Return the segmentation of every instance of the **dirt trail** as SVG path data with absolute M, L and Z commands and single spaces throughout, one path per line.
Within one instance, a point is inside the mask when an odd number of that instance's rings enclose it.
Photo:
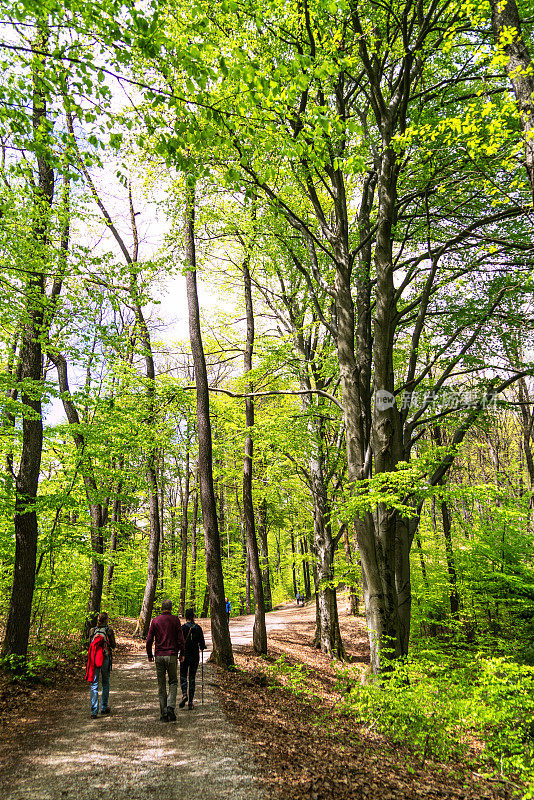
M 160 723 L 154 664 L 148 664 L 144 650 L 140 645 L 139 651 L 117 660 L 112 672 L 110 702 L 112 714 L 94 721 L 90 718 L 88 685 L 79 691 L 65 695 L 63 707 L 23 728 L 0 771 L 0 799 L 7 800 L 94 800 L 105 796 L 109 800 L 146 800 L 150 798 L 173 800 L 187 796 L 204 800 L 268 800 L 247 747 L 226 719 L 213 688 L 214 667 L 204 664 L 204 705 L 200 701 L 200 668 L 197 677 L 196 708 L 190 711 L 177 709 L 177 723 Z M 268 628 L 272 630 L 300 620 L 305 621 L 314 610 L 298 609 L 293 604 L 268 615 Z M 231 620 L 231 633 L 236 649 L 251 642 L 253 617 L 242 617 Z M 206 636 L 208 648 L 211 644 L 210 637 Z

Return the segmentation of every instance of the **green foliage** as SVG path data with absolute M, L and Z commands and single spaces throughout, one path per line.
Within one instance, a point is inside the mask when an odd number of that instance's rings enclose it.
M 370 683 L 360 683 L 361 672 L 355 667 L 346 666 L 338 669 L 338 690 L 344 692 L 343 705 L 344 712 L 355 716 L 360 723 L 385 734 L 395 742 L 407 745 L 424 761 L 428 758 L 444 761 L 475 756 L 473 744 L 479 742 L 483 745 L 482 758 L 489 773 L 502 775 L 534 786 L 534 732 L 532 726 L 534 707 L 534 667 L 517 665 L 511 658 L 482 656 L 468 649 L 435 647 L 428 644 L 403 662 L 394 664 L 385 677 Z
M 309 697 L 313 696 L 313 684 L 311 680 L 310 671 L 306 668 L 304 664 L 298 663 L 293 664 L 289 663 L 285 655 L 281 655 L 275 662 L 268 667 L 268 671 L 271 676 L 280 680 L 286 688 L 290 690 L 296 697 Z
M 450 670 L 450 660 L 445 667 L 442 660 L 421 656 L 416 659 L 393 665 L 387 677 L 374 683 L 360 683 L 360 672 L 353 667 L 344 667 L 338 670 L 338 687 L 341 691 L 349 685 L 350 689 L 344 696 L 343 706 L 346 712 L 354 713 L 362 723 L 391 737 L 395 742 L 408 744 L 416 754 L 425 760 L 428 756 L 443 761 L 462 754 L 466 751 L 462 739 L 461 707 L 463 702 L 463 685 L 456 670 Z
M 516 775 L 534 788 L 534 667 L 518 664 L 506 658 L 493 658 L 491 659 L 480 659 L 478 673 L 471 695 L 470 717 L 476 729 L 481 731 L 485 747 L 485 757 L 493 768 L 498 767 L 501 774 Z

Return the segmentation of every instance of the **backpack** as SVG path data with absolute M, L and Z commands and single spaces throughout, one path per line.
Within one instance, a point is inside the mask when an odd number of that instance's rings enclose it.
M 199 626 L 195 623 L 192 625 L 188 623 L 189 629 L 185 638 L 185 643 L 186 649 L 194 652 L 195 648 L 199 646 L 200 640 Z
M 85 679 L 91 682 L 93 680 L 96 668 L 100 668 L 103 664 L 105 657 L 110 655 L 110 650 L 107 633 L 107 626 L 102 628 L 95 628 L 90 642 L 87 659 L 87 663 Z
M 109 656 L 110 650 L 107 632 L 107 626 L 102 628 L 95 628 L 91 640 L 91 644 L 94 644 L 94 663 L 96 667 L 101 667 L 105 656 Z

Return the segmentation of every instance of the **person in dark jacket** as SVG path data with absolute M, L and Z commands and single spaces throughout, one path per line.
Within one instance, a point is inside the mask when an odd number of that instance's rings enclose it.
M 161 608 L 162 613 L 151 621 L 146 643 L 146 651 L 150 662 L 155 660 L 161 717 L 161 721 L 176 721 L 175 709 L 178 681 L 177 670 L 178 658 L 183 661 L 185 649 L 182 627 L 179 618 L 172 614 L 172 602 L 169 598 L 162 602 Z M 155 643 L 155 658 L 152 653 L 152 647 Z M 168 692 L 167 694 L 166 678 L 168 674 Z
M 194 620 L 194 610 L 190 608 L 185 611 L 186 623 L 182 626 L 182 630 L 185 642 L 185 657 L 180 666 L 180 681 L 182 693 L 182 699 L 179 705 L 182 709 L 188 702 L 188 708 L 193 709 L 193 700 L 195 692 L 195 678 L 199 663 L 200 658 L 199 653 L 206 648 L 203 630 Z
M 93 678 L 90 688 L 91 714 L 91 719 L 97 719 L 99 707 L 99 679 L 101 679 L 102 690 L 101 693 L 101 715 L 108 715 L 110 712 L 109 703 L 110 681 L 110 674 L 112 667 L 112 651 L 116 646 L 116 642 L 114 632 L 108 624 L 108 614 L 104 612 L 98 615 L 95 627 L 92 627 L 89 632 L 89 640 L 91 643 L 95 635 L 102 635 L 106 643 L 104 649 L 104 657 L 102 665 L 94 668 Z

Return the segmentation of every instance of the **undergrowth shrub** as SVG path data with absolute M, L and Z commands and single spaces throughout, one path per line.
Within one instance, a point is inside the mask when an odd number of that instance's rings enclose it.
M 389 736 L 394 742 L 406 744 L 423 760 L 429 757 L 445 760 L 465 754 L 464 727 L 462 723 L 464 699 L 462 689 L 458 682 L 452 681 L 450 673 L 430 658 L 421 657 L 416 661 L 410 660 L 394 665 L 388 678 L 380 682 L 361 685 L 356 668 L 346 667 L 339 670 L 338 686 L 350 684 L 350 691 L 344 695 L 343 711 L 355 714 L 363 724 Z
M 485 746 L 485 758 L 493 767 L 497 767 L 502 775 L 518 775 L 531 787 L 526 797 L 534 797 L 534 667 L 527 665 L 521 665 L 504 658 L 481 659 L 478 678 L 472 689 L 470 717 L 476 730 L 480 732 Z
M 268 670 L 271 676 L 281 679 L 283 685 L 291 691 L 296 697 L 303 697 L 314 693 L 310 684 L 310 677 L 309 672 L 305 665 L 300 663 L 294 664 L 289 663 L 283 654 L 271 665 L 269 665 Z
M 483 748 L 481 757 L 488 772 L 524 782 L 526 789 L 523 798 L 534 798 L 534 667 L 520 665 L 507 658 L 476 657 L 468 652 L 452 657 L 441 650 L 420 652 L 393 666 L 388 678 L 362 685 L 357 667 L 345 666 L 338 669 L 338 690 L 344 693 L 343 711 L 356 717 L 361 723 L 386 735 L 395 742 L 407 745 L 424 762 L 428 757 L 443 761 L 466 756 L 470 745 L 479 742 Z

